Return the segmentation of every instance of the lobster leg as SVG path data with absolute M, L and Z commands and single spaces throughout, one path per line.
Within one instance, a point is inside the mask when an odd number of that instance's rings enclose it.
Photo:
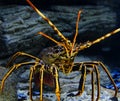
M 98 101 L 100 97 L 100 74 L 98 70 L 98 68 L 95 64 L 94 66 L 95 72 L 96 73 L 97 85 L 97 97 L 96 101 Z
M 3 90 L 5 81 L 12 72 L 16 69 L 18 69 L 18 67 L 21 67 L 23 65 L 29 65 L 27 64 L 31 65 L 29 64 L 36 64 L 32 62 L 24 62 L 22 63 L 13 65 L 13 67 L 6 73 L 1 82 L 0 89 L 1 93 Z
M 60 87 L 59 78 L 58 69 L 56 65 L 55 64 L 51 64 L 53 65 L 49 68 L 49 70 L 52 74 L 53 75 L 54 75 L 55 88 L 55 92 L 57 99 L 57 101 L 60 101 Z
M 18 52 L 16 53 L 12 56 L 8 62 L 9 63 L 5 66 L 8 67 L 13 63 L 11 62 L 15 61 L 15 60 L 18 56 L 22 56 L 31 57 L 29 58 L 36 60 L 37 61 L 41 60 L 40 59 L 36 57 L 26 53 L 22 52 Z
M 115 83 L 108 70 L 102 62 L 98 62 L 98 63 L 104 70 L 107 74 L 112 83 L 114 87 L 115 91 L 114 97 L 116 97 L 118 92 L 118 88 L 117 88 Z
M 60 89 L 59 78 L 58 71 L 56 66 L 53 66 L 53 71 L 55 78 L 55 91 L 57 99 L 57 101 L 60 101 Z
M 89 68 L 94 68 L 91 70 L 89 70 L 90 75 L 91 73 L 91 77 L 92 91 L 92 98 L 91 96 L 92 101 L 94 101 L 94 91 L 95 93 L 94 88 L 95 83 L 94 78 L 94 70 L 96 74 L 97 84 L 97 96 L 96 101 L 98 101 L 100 97 L 100 74 L 98 70 L 98 67 L 94 64 L 87 64 L 86 67 Z M 88 70 L 88 69 L 87 68 L 87 70 Z
M 94 65 L 89 65 L 89 66 L 84 63 L 84 62 L 79 64 L 82 64 L 80 65 L 80 69 L 78 70 L 81 70 L 81 76 L 78 89 L 79 90 L 77 94 L 75 95 L 81 95 L 83 92 L 85 87 L 83 86 L 85 86 L 85 82 L 87 73 L 88 71 L 91 75 L 91 79 L 92 89 L 92 99 L 91 97 L 92 101 L 94 101 L 94 71 L 93 73 L 94 67 Z M 93 70 L 86 69 L 89 67 L 89 68 L 93 68 L 93 69 Z M 82 69 L 81 67 L 82 65 Z
M 92 72 L 91 76 L 92 80 L 91 78 L 92 90 L 92 99 L 91 97 L 92 101 L 94 101 L 94 72 Z
M 92 99 L 92 101 L 94 101 L 94 84 L 95 82 L 94 82 L 94 72 L 93 71 L 94 71 L 94 65 L 89 65 L 89 66 L 86 65 L 84 63 L 82 63 L 83 64 L 83 68 L 85 68 L 86 69 L 86 76 L 88 73 L 91 74 L 91 84 L 92 84 L 92 98 L 91 99 Z M 80 96 L 83 93 L 84 89 L 81 90 L 80 87 L 81 86 L 81 83 L 79 83 L 79 89 L 78 90 L 79 90 L 79 92 L 81 92 Z M 91 68 L 92 67 L 93 69 L 91 70 L 88 69 L 88 67 Z M 86 77 L 83 78 L 86 80 Z M 85 83 L 83 84 L 84 87 Z M 83 79 L 81 78 L 80 80 Z M 80 67 L 81 68 L 81 67 Z M 83 72 L 84 72 L 84 71 Z M 85 81 L 84 81 L 85 82 Z
M 75 95 L 81 95 L 83 93 L 84 89 L 85 82 L 86 78 L 86 66 L 83 64 L 82 63 L 80 67 L 81 69 L 81 78 L 79 82 L 79 87 L 78 88 L 79 90 L 77 94 Z
M 32 81 L 34 69 L 34 67 L 31 67 L 30 69 L 30 73 L 29 82 L 30 86 L 29 87 L 29 92 L 30 100 L 33 101 L 32 96 Z
M 89 68 L 93 68 L 96 74 L 97 84 L 97 96 L 96 101 L 98 101 L 100 97 L 100 74 L 98 68 L 100 67 L 104 70 L 111 81 L 112 85 L 113 84 L 115 91 L 114 97 L 116 97 L 117 96 L 118 88 L 117 88 L 115 83 L 110 74 L 108 70 L 103 63 L 98 61 L 94 61 L 90 62 L 91 61 L 88 61 L 84 62 L 74 63 L 77 64 L 82 65 L 82 67 L 83 65 L 82 69 L 80 65 L 80 69 L 78 70 L 82 71 L 82 75 L 86 73 L 87 72 L 82 70 L 85 70 L 83 68 L 87 68 L 85 69 Z M 84 84 L 85 80 L 84 82 L 82 81 L 86 79 L 84 78 L 86 77 L 82 76 L 81 77 L 79 85 L 79 90 L 78 88 L 79 91 L 77 95 L 81 95 L 84 90 Z M 94 82 L 93 75 L 94 77 L 93 71 L 91 72 L 92 78 L 91 82 L 92 84 L 92 99 L 94 99 L 93 94 L 94 96 L 94 86 L 93 88 L 94 84 Z
M 40 101 L 43 101 L 43 79 L 44 69 L 44 65 L 42 65 L 42 67 L 40 69 Z

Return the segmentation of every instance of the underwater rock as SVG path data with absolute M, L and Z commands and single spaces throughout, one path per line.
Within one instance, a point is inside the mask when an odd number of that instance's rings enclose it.
M 91 97 L 91 92 L 92 90 L 91 85 L 91 81 L 90 83 L 91 79 L 90 78 L 89 79 L 90 75 L 87 76 L 87 79 L 85 85 L 85 89 L 82 95 L 81 96 L 77 96 L 73 97 L 67 96 L 70 94 L 76 94 L 78 90 L 79 81 L 81 74 L 80 72 L 76 71 L 77 72 L 72 72 L 68 75 L 67 76 L 65 75 L 61 72 L 59 72 L 59 77 L 61 92 L 61 100 L 64 101 L 79 101 L 77 100 L 84 101 L 82 100 L 90 101 Z M 23 99 L 23 96 L 25 100 L 29 100 L 28 90 L 28 86 L 25 85 L 29 85 L 28 82 L 26 82 L 22 81 L 24 82 L 19 82 L 19 85 L 22 85 L 21 87 L 19 86 L 17 92 L 19 100 Z M 109 98 L 113 98 L 114 94 L 114 91 L 109 89 L 103 88 L 101 85 L 100 101 L 114 101 Z M 44 87 L 43 93 L 44 91 L 43 95 L 43 99 L 45 99 L 45 101 L 56 101 L 56 96 L 54 92 L 54 90 L 50 90 L 49 86 L 48 88 L 47 86 L 45 89 Z M 39 98 L 39 94 L 40 94 L 39 90 L 35 90 L 34 88 L 33 93 L 33 97 L 34 101 L 37 101 Z M 97 95 L 96 86 L 95 84 L 95 98 Z M 118 101 L 120 100 L 119 97 L 120 99 L 120 94 L 119 92 L 117 97 Z M 27 88 L 24 88 L 25 87 Z
M 16 79 L 17 80 L 15 75 L 13 72 L 12 75 L 6 80 L 2 94 L 0 94 L 0 101 L 17 101 L 17 97 L 16 88 L 16 81 L 17 83 Z M 0 66 L 0 84 L 1 82 L 1 81 L 3 77 L 3 75 L 9 70 L 5 68 Z
M 4 58 L 8 57 L 14 53 L 18 51 L 22 51 L 27 52 L 34 55 L 38 55 L 38 54 L 44 47 L 48 47 L 46 45 L 49 40 L 36 33 L 40 31 L 41 31 L 57 39 L 58 39 L 58 37 L 56 33 L 54 33 L 53 29 L 40 17 L 38 15 L 35 11 L 33 11 L 31 7 L 26 6 L 14 5 L 1 5 L 0 8 L 0 13 L 1 11 L 0 18 L 1 22 L 0 27 L 1 25 L 0 40 L 0 46 L 2 47 L 0 50 L 0 58 Z M 84 41 L 96 39 L 97 37 L 101 36 L 106 33 L 111 31 L 115 28 L 116 18 L 116 13 L 108 7 L 102 6 L 56 6 L 52 6 L 45 10 L 41 10 L 58 28 L 65 36 L 71 39 L 72 39 L 73 36 L 75 32 L 75 26 L 78 10 L 83 9 L 83 13 L 81 15 L 81 19 L 79 25 L 79 35 L 77 39 L 78 42 L 82 42 Z M 50 46 L 52 44 L 51 40 L 50 42 Z M 89 35 L 89 40 L 88 38 Z
M 83 101 L 84 100 L 89 101 L 91 98 L 91 93 L 92 89 L 91 86 L 91 75 L 89 74 L 88 73 L 87 78 L 85 84 L 85 89 L 82 95 L 81 96 L 73 97 L 68 96 L 68 95 L 77 93 L 79 84 L 79 81 L 81 76 L 81 72 L 79 71 L 74 71 L 67 75 L 66 75 L 61 72 L 59 72 L 59 79 L 61 91 L 61 100 L 64 101 L 75 101 L 79 100 Z M 10 77 L 6 80 L 6 82 L 3 95 L 0 95 L 0 98 L 3 99 L 4 97 L 5 101 L 16 101 L 16 96 L 20 101 L 24 99 L 24 100 L 29 101 L 29 80 L 30 68 L 29 66 L 24 68 L 26 70 L 23 70 L 23 68 L 21 68 L 23 71 L 18 73 L 17 76 L 17 80 L 16 77 L 13 72 Z M 109 80 L 106 76 L 106 73 L 99 69 L 101 80 L 100 79 L 101 87 L 101 92 L 100 101 L 114 101 L 109 99 L 112 98 L 113 100 L 114 91 L 103 87 L 106 87 L 108 83 L 111 85 L 109 82 Z M 43 95 L 43 101 L 56 101 L 56 96 L 54 92 L 54 89 L 52 89 L 48 86 L 44 86 Z M 33 97 L 34 101 L 39 101 L 39 93 L 40 95 L 39 89 L 34 89 L 35 85 L 36 86 L 33 82 Z M 75 61 L 77 62 L 82 61 L 92 61 L 90 60 L 95 59 L 95 57 L 91 59 L 92 58 L 87 58 L 83 56 L 79 57 L 76 57 Z M 2 77 L 6 72 L 8 70 L 2 67 L 0 69 L 0 80 L 2 80 Z M 6 97 L 6 100 L 4 95 L 9 93 L 9 90 L 14 93 L 10 93 L 10 94 L 11 95 Z M 119 76 L 119 73 L 115 74 L 112 73 L 112 76 L 115 77 L 114 76 L 116 77 L 116 75 Z M 120 93 L 118 93 L 118 98 L 117 96 L 118 101 L 120 100 Z M 96 88 L 96 84 L 95 87 L 95 97 L 96 95 Z M 116 80 L 117 79 L 119 80 L 119 78 L 115 78 L 112 79 Z M 96 78 L 95 76 L 95 80 L 96 82 Z M 16 87 L 16 83 L 17 81 L 17 85 Z M 12 100 L 7 100 L 10 99 Z M 17 96 L 16 94 L 17 92 Z M 119 90 L 120 92 L 120 89 Z
M 113 76 L 114 82 L 115 82 L 117 87 L 118 87 L 118 91 L 120 92 L 120 70 L 118 69 L 119 70 L 114 70 L 111 72 L 112 78 Z M 114 89 L 114 87 L 112 83 L 110 82 L 108 82 L 108 80 L 111 81 L 107 78 L 105 79 L 103 79 L 101 85 L 106 88 L 110 89 Z M 102 75 L 103 78 L 107 76 L 103 75 Z M 102 74 L 102 73 L 101 72 L 101 74 Z M 101 77 L 101 79 L 102 79 L 102 78 Z
M 66 75 L 61 72 L 59 72 L 59 79 L 61 91 L 61 100 L 64 101 L 79 101 L 77 100 L 84 101 L 82 100 L 90 101 L 91 97 L 92 86 L 91 85 L 91 76 L 89 73 L 87 76 L 85 84 L 85 89 L 82 95 L 81 96 L 73 97 L 68 96 L 69 94 L 73 94 L 77 93 L 79 84 L 79 81 L 81 76 L 81 72 L 79 71 L 74 71 L 67 75 Z M 20 80 L 17 85 L 17 94 L 19 99 L 24 99 L 29 100 L 29 96 L 28 92 L 29 86 L 29 76 L 30 70 L 28 67 L 24 72 L 20 73 Z M 110 100 L 110 98 L 113 98 L 115 92 L 111 89 L 111 90 L 107 88 L 102 88 L 107 86 L 108 83 L 110 87 L 112 85 L 107 77 L 106 73 L 100 68 L 99 67 L 100 76 L 101 92 L 100 101 L 113 101 L 115 100 Z M 45 86 L 44 84 L 43 91 L 43 97 L 45 100 L 46 101 L 56 101 L 56 96 L 54 92 L 54 89 L 48 86 Z M 39 101 L 39 94 L 40 94 L 39 90 L 33 82 L 33 99 L 36 101 L 38 100 Z M 79 57 L 76 57 L 75 61 L 77 62 L 80 61 L 93 61 L 91 60 L 96 58 L 95 57 L 91 59 L 92 58 L 87 58 L 83 56 Z M 95 96 L 97 96 L 97 88 L 95 84 Z M 118 93 L 117 99 L 120 100 L 120 93 Z M 96 75 L 95 78 L 95 83 L 96 81 Z M 116 78 L 112 78 L 115 80 L 116 80 Z M 114 75 L 111 72 L 112 76 Z M 109 67 L 107 66 L 106 66 L 107 68 Z M 120 79 L 118 78 L 117 78 L 118 80 Z M 119 90 L 120 92 L 120 87 Z

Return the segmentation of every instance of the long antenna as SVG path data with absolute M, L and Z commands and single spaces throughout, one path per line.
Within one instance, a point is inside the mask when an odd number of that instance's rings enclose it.
M 120 32 L 120 28 L 119 28 L 115 30 L 109 33 L 108 33 L 105 35 L 93 41 L 89 41 L 85 43 L 84 42 L 81 46 L 80 44 L 79 50 L 83 50 L 87 48 L 88 48 L 94 44 L 98 43 L 103 40 L 119 32 Z
M 66 45 L 62 43 L 57 41 L 51 37 L 42 32 L 39 32 L 37 33 L 49 39 L 59 45 L 63 46 L 65 49 L 68 54 L 68 50 L 66 46 L 64 46 Z
M 73 51 L 73 50 L 76 40 L 78 33 L 78 26 L 80 19 L 80 15 L 82 11 L 83 10 L 79 10 L 76 23 L 76 31 L 73 41 L 71 51 L 71 56 Z
M 95 44 L 111 36 L 119 32 L 120 32 L 120 28 L 119 28 L 115 30 L 109 33 L 108 33 L 105 35 L 93 41 L 92 44 Z
M 52 27 L 55 32 L 57 32 L 58 35 L 66 42 L 67 42 L 67 40 L 63 35 L 53 23 L 42 13 L 41 12 L 41 11 L 36 8 L 32 3 L 30 0 L 26 0 L 29 4 L 41 17 Z

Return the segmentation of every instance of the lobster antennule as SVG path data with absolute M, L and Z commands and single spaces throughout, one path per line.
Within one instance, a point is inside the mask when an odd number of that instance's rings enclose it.
M 71 51 L 71 56 L 73 51 L 73 50 L 76 40 L 78 33 L 78 25 L 80 20 L 80 16 L 82 12 L 82 10 L 79 10 L 76 23 L 76 31 L 73 41 Z
M 120 32 L 120 28 L 119 28 L 115 30 L 109 33 L 108 33 L 105 35 L 93 41 L 88 41 L 84 43 L 81 45 L 80 44 L 79 50 L 83 50 L 90 47 L 91 46 L 102 41 L 103 40 L 104 40 L 109 37 L 119 32 Z
M 66 46 L 64 46 L 66 45 L 62 43 L 57 41 L 51 37 L 47 35 L 42 32 L 39 32 L 37 33 L 49 39 L 59 45 L 63 46 L 68 54 L 68 50 Z
M 67 43 L 67 40 L 63 35 L 53 23 L 42 13 L 41 12 L 41 11 L 36 8 L 30 0 L 26 0 L 28 3 L 38 14 L 39 15 L 52 27 L 55 32 L 57 32 L 57 33 L 62 39 L 63 40 Z
M 57 41 L 51 37 L 42 32 L 39 32 L 37 33 L 49 39 L 59 45 L 63 46 L 64 48 L 64 45 L 60 42 Z
M 39 32 L 37 33 L 49 39 L 59 45 L 60 45 L 62 44 L 51 37 L 46 34 L 42 32 Z

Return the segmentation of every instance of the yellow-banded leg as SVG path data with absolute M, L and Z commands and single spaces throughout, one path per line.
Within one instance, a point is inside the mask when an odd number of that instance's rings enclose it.
M 81 63 L 80 64 L 80 69 L 79 69 L 81 72 L 81 78 L 80 78 L 78 90 L 79 90 L 77 94 L 74 96 L 79 96 L 83 93 L 85 86 L 86 76 L 88 73 L 91 74 L 91 78 L 92 90 L 92 98 L 91 96 L 92 101 L 94 101 L 94 65 L 87 65 L 83 63 L 85 62 Z M 87 69 L 89 68 L 92 68 L 92 70 Z
M 60 90 L 59 77 L 58 73 L 57 66 L 53 66 L 53 70 L 55 78 L 55 91 L 57 99 L 57 101 L 60 101 Z
M 30 100 L 33 101 L 32 96 L 32 81 L 33 77 L 34 67 L 31 67 L 30 69 L 30 73 L 29 82 L 30 86 L 29 87 L 29 92 Z
M 94 76 L 93 71 L 95 72 L 96 73 L 97 85 L 97 96 L 96 101 L 98 101 L 100 97 L 100 74 L 98 68 L 100 67 L 104 70 L 111 81 L 112 85 L 113 84 L 115 91 L 114 97 L 116 97 L 117 96 L 118 88 L 117 88 L 115 83 L 110 74 L 108 70 L 103 63 L 98 61 L 96 61 L 88 62 L 90 61 L 86 62 L 75 63 L 75 65 L 79 65 L 78 64 L 80 65 L 80 69 L 79 69 L 81 72 L 81 76 L 78 89 L 79 90 L 77 94 L 75 95 L 81 95 L 82 94 L 84 90 L 84 86 L 86 78 L 86 72 L 88 69 L 89 68 L 93 68 L 93 70 L 92 72 L 91 70 L 91 74 L 92 80 L 91 78 L 92 88 L 92 101 L 94 100 L 94 80 L 93 76 Z
M 95 64 L 94 67 L 94 69 L 96 74 L 97 84 L 97 97 L 96 101 L 98 101 L 100 97 L 100 92 L 99 94 L 100 90 L 100 74 L 98 70 L 98 68 Z
M 92 98 L 91 96 L 92 101 L 94 101 L 94 91 L 95 93 L 94 88 L 95 83 L 94 78 L 94 73 L 95 71 L 97 82 L 97 96 L 96 101 L 98 101 L 100 97 L 100 74 L 98 70 L 98 67 L 96 65 L 92 64 L 87 64 L 87 67 L 91 68 L 89 67 L 92 66 L 90 67 L 94 69 L 91 71 L 91 77 L 92 91 Z
M 42 65 L 40 69 L 40 101 L 43 101 L 43 79 L 44 69 L 44 65 Z
M 29 84 L 30 82 L 29 90 L 30 100 L 33 101 L 32 96 L 32 84 L 33 74 L 36 69 L 37 68 L 41 68 L 39 70 L 40 74 L 39 72 L 40 76 L 40 84 L 39 82 L 40 86 L 40 101 L 43 101 L 43 76 L 44 72 L 45 68 L 44 70 L 44 65 L 39 65 L 39 61 L 38 64 L 36 61 L 36 64 L 30 68 L 30 75 L 29 79 L 30 77 L 29 81 L 30 79 Z M 39 77 L 38 76 L 38 78 L 39 78 Z
M 17 57 L 24 56 L 35 60 L 36 61 L 40 61 L 40 59 L 34 56 L 27 53 L 22 52 L 18 52 L 16 53 L 11 57 L 6 66 L 7 68 L 10 67 L 11 67 L 11 64 L 13 66 L 12 62 L 13 64 L 13 61 L 15 61 Z M 19 62 L 19 64 L 20 64 L 20 63 Z
M 94 82 L 95 84 L 94 79 L 94 72 L 91 73 L 91 78 L 92 90 L 92 98 L 91 96 L 92 101 L 94 101 Z
M 33 101 L 32 94 L 32 86 L 33 74 L 37 67 L 40 68 L 39 66 L 39 62 L 35 62 L 33 66 L 30 67 L 30 71 L 29 80 L 30 87 L 29 85 L 29 92 L 30 100 Z
M 43 101 L 43 81 L 44 69 L 45 71 L 44 65 L 39 65 L 39 63 L 36 63 L 35 65 L 30 68 L 30 80 L 29 78 L 30 82 L 29 90 L 30 100 L 33 101 L 32 96 L 32 82 L 33 74 L 37 67 L 38 69 L 39 67 L 39 73 L 40 71 L 39 75 L 40 75 L 38 78 L 40 77 L 40 84 L 39 82 L 40 86 L 40 101 Z
M 21 67 L 21 66 L 28 65 L 33 65 L 33 67 L 37 66 L 35 64 L 39 63 L 40 59 L 29 54 L 22 52 L 18 52 L 12 56 L 8 62 L 7 66 L 5 67 L 10 67 L 9 71 L 5 74 L 1 82 L 0 88 L 0 92 L 2 92 L 4 87 L 5 81 L 9 76 L 9 74 L 10 76 L 13 71 L 14 73 L 14 69 L 15 70 Z M 32 62 L 23 62 L 16 64 L 12 65 L 13 61 L 15 61 L 17 57 L 19 57 L 20 56 L 25 56 L 29 58 L 36 60 Z M 32 72 L 34 70 L 31 69 L 30 71 Z M 32 78 L 31 76 L 30 80 Z M 32 67 L 31 66 L 31 68 L 32 68 Z M 32 73 L 31 72 L 31 74 L 32 74 Z
M 92 90 L 92 98 L 91 96 L 92 101 L 94 101 L 94 91 L 95 93 L 94 89 L 95 85 L 94 87 L 95 83 L 94 76 L 94 71 L 96 75 L 96 77 L 97 81 L 96 79 L 97 85 L 97 97 L 96 101 L 98 101 L 98 100 L 100 97 L 100 74 L 98 70 L 98 67 L 96 65 L 92 64 L 83 64 L 86 65 L 87 69 L 87 75 L 88 73 L 91 74 L 91 78 Z M 92 70 L 88 69 L 91 68 L 92 68 Z
M 81 73 L 81 78 L 79 82 L 79 85 L 78 90 L 79 90 L 77 94 L 76 93 L 77 97 L 79 94 L 79 96 L 83 93 L 85 85 L 86 75 L 86 66 L 83 64 L 80 65 Z
M 13 71 L 24 65 L 31 65 L 36 63 L 33 62 L 24 62 L 22 63 L 13 65 L 11 69 L 10 67 L 10 69 L 4 76 L 1 82 L 0 89 L 2 93 L 3 90 L 5 81 Z
M 59 79 L 58 73 L 57 66 L 56 67 L 53 63 L 53 65 L 47 69 L 44 68 L 44 65 L 41 65 L 41 67 L 38 67 L 40 65 L 35 65 L 39 68 L 40 68 L 39 73 L 40 71 L 39 75 L 40 79 L 40 84 L 39 82 L 40 86 L 40 101 L 43 101 L 43 83 L 44 79 L 43 81 L 44 77 L 43 78 L 44 74 L 45 71 L 51 72 L 54 76 L 55 78 L 55 91 L 57 99 L 57 101 L 60 101 L 60 92 Z M 32 70 L 31 73 L 32 75 Z M 32 76 L 31 75 L 31 77 L 32 77 Z M 31 91 L 30 90 L 30 92 L 31 92 Z

